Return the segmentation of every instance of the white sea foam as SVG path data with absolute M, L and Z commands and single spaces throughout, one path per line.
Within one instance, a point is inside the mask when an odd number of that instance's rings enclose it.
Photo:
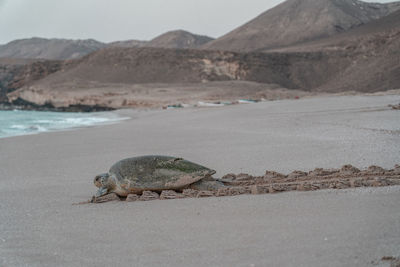
M 10 128 L 13 129 L 18 129 L 22 130 L 26 128 L 26 126 L 22 125 L 11 125 Z
M 199 101 L 197 105 L 201 107 L 221 107 L 226 105 L 222 103 L 215 103 L 205 102 Z
M 42 133 L 40 132 L 54 131 L 72 128 L 81 127 L 93 126 L 93 125 L 114 123 L 121 120 L 127 119 L 110 112 L 92 113 L 70 113 L 48 112 L 22 111 L 15 110 L 17 111 L 0 111 L 0 138 L 5 137 L 29 134 Z

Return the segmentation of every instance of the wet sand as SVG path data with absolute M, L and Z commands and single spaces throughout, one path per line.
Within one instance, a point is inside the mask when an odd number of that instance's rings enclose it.
M 163 154 L 180 156 L 217 170 L 216 178 L 228 173 L 244 172 L 261 176 L 266 169 L 287 173 L 296 170 L 311 170 L 315 168 L 338 168 L 345 164 L 351 164 L 359 168 L 375 165 L 390 168 L 400 163 L 400 113 L 387 105 L 400 103 L 400 96 L 347 96 L 288 100 L 226 107 L 153 111 L 118 111 L 124 115 L 129 115 L 133 119 L 117 124 L 67 131 L 0 139 L 0 266 L 107 266 L 111 265 L 150 266 L 158 264 L 166 266 L 376 266 L 384 256 L 400 256 L 400 186 L 393 187 L 282 193 L 267 195 L 141 202 L 119 202 L 85 205 L 71 205 L 88 199 L 96 190 L 92 182 L 94 175 L 106 171 L 116 161 L 125 157 L 147 154 Z

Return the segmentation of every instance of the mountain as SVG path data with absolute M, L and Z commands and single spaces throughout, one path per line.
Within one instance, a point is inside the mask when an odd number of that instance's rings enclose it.
M 153 107 L 175 102 L 183 102 L 189 99 L 211 99 L 218 100 L 236 97 L 263 97 L 266 89 L 286 89 L 298 95 L 297 89 L 310 93 L 327 92 L 335 93 L 349 91 L 374 92 L 400 88 L 400 10 L 396 10 L 398 3 L 384 5 L 374 4 L 365 4 L 370 7 L 375 6 L 377 14 L 374 18 L 364 6 L 357 6 L 365 3 L 340 0 L 319 0 L 329 6 L 324 17 L 335 17 L 333 12 L 340 13 L 338 8 L 331 8 L 333 3 L 343 3 L 341 10 L 349 11 L 350 7 L 342 8 L 350 2 L 364 12 L 365 23 L 350 26 L 343 31 L 324 35 L 285 46 L 260 48 L 256 51 L 244 52 L 192 49 L 148 47 L 153 40 L 146 43 L 130 41 L 101 49 L 77 59 L 64 61 L 0 59 L 0 101 L 18 104 L 29 102 L 35 105 L 52 105 L 57 107 L 80 106 L 96 106 L 117 108 L 142 106 Z M 163 46 L 171 45 L 182 47 L 177 41 L 169 42 L 170 38 L 160 38 Z M 301 6 L 311 0 L 290 0 L 284 4 L 297 3 Z M 172 32 L 165 36 L 180 36 L 180 32 Z M 385 12 L 391 13 L 387 16 L 379 17 Z M 132 45 L 137 47 L 117 47 Z M 318 30 L 320 25 L 313 25 Z
M 92 98 L 100 100 L 103 98 L 96 95 L 99 92 L 106 92 L 108 96 L 118 95 L 137 90 L 138 85 L 154 84 L 157 89 L 162 84 L 167 84 L 171 87 L 179 87 L 183 84 L 197 84 L 197 88 L 202 88 L 204 84 L 211 82 L 230 81 L 242 81 L 255 82 L 261 84 L 274 84 L 281 88 L 311 90 L 322 84 L 351 63 L 351 59 L 343 58 L 341 54 L 317 53 L 244 53 L 182 49 L 152 48 L 145 47 L 141 48 L 110 48 L 102 49 L 77 60 L 69 61 L 56 72 L 35 81 L 28 81 L 24 84 L 20 84 L 20 88 L 7 96 L 13 101 L 20 98 L 28 101 L 56 102 L 61 95 L 65 100 L 66 95 L 70 95 L 72 101 L 78 101 L 77 95 L 85 95 L 86 100 L 90 94 L 97 96 Z M 226 92 L 230 92 L 228 87 Z
M 0 58 L 20 58 L 43 59 L 61 60 L 78 58 L 104 47 L 106 45 L 93 39 L 83 40 L 52 39 L 36 38 L 16 40 L 4 45 L 0 45 Z
M 384 4 L 372 3 L 368 3 L 356 0 L 288 0 L 283 3 L 263 13 L 251 21 L 227 34 L 217 39 L 202 46 L 203 49 L 239 51 L 252 51 L 265 50 L 288 46 L 308 41 L 319 39 L 337 34 L 386 16 L 400 8 L 400 2 Z
M 213 40 L 213 38 L 206 36 L 199 35 L 193 34 L 189 32 L 181 30 L 177 30 L 175 31 L 171 31 L 163 34 L 151 40 L 146 46 L 151 47 L 173 48 L 188 49 L 192 48 L 196 48 L 209 42 Z
M 61 64 L 29 64 L 16 77 L 16 81 L 9 79 L 12 86 L 20 88 L 7 96 L 12 102 L 21 99 L 38 104 L 48 103 L 81 104 L 89 105 L 93 103 L 103 106 L 119 107 L 139 103 L 132 100 L 125 103 L 121 99 L 130 98 L 134 99 L 162 98 L 169 99 L 167 94 L 163 95 L 159 92 L 170 92 L 171 88 L 181 88 L 179 92 L 174 91 L 175 96 L 191 94 L 197 95 L 204 90 L 211 96 L 214 89 L 222 99 L 234 86 L 237 90 L 240 85 L 216 85 L 212 82 L 227 81 L 240 81 L 244 91 L 248 87 L 262 89 L 272 84 L 277 88 L 298 89 L 311 92 L 330 92 L 334 93 L 347 91 L 374 92 L 400 88 L 400 10 L 387 16 L 337 35 L 289 47 L 265 51 L 244 53 L 220 51 L 154 48 L 145 47 L 139 48 L 108 48 L 97 51 L 80 59 Z M 36 78 L 32 80 L 28 70 L 35 70 Z M 253 82 L 248 85 L 242 81 Z M 74 98 L 68 97 L 73 92 Z

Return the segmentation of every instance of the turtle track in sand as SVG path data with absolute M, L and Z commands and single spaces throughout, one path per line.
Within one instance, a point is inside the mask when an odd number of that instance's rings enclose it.
M 377 166 L 371 166 L 365 170 L 360 170 L 351 165 L 346 165 L 339 169 L 326 169 L 318 168 L 310 172 L 295 171 L 287 175 L 267 170 L 264 176 L 252 176 L 248 174 L 227 174 L 220 179 L 227 186 L 217 191 L 199 191 L 191 189 L 186 189 L 181 192 L 177 192 L 169 190 L 165 190 L 160 193 L 148 191 L 144 191 L 142 195 L 131 194 L 126 198 L 121 198 L 114 193 L 101 197 L 92 199 L 90 203 L 101 203 L 111 201 L 125 201 L 129 202 L 136 201 L 163 200 L 185 198 L 216 197 L 227 196 L 232 196 L 246 194 L 262 194 L 292 191 L 311 191 L 327 189 L 341 189 L 361 187 L 382 187 L 387 186 L 400 185 L 400 165 L 397 165 L 392 169 L 387 170 Z

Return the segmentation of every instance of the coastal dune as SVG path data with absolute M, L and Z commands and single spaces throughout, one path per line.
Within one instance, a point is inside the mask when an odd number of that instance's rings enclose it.
M 376 165 L 389 169 L 400 162 L 399 112 L 387 106 L 400 103 L 400 95 L 379 96 L 337 96 L 278 101 L 218 108 L 193 108 L 174 110 L 120 110 L 116 113 L 132 118 L 121 123 L 64 131 L 0 139 L 0 266 L 108 266 L 112 265 L 145 266 L 269 266 L 385 266 L 382 257 L 398 257 L 400 242 L 399 222 L 400 218 L 400 187 L 352 189 L 338 191 L 298 192 L 265 195 L 141 202 L 113 202 L 102 204 L 73 205 L 90 198 L 96 191 L 93 181 L 94 176 L 107 171 L 114 162 L 127 157 L 150 154 L 160 154 L 178 156 L 214 169 L 218 178 L 228 173 L 247 173 L 260 176 L 267 170 L 289 173 L 294 170 L 308 171 L 317 168 L 338 168 L 348 163 L 360 168 Z

